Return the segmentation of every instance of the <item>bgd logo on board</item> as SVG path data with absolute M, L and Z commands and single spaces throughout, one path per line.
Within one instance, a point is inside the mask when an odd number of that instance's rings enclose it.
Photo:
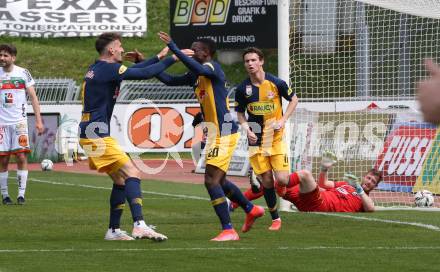
M 230 6 L 230 0 L 178 0 L 176 6 L 174 13 L 173 22 L 176 26 L 185 26 L 190 24 L 195 25 L 206 25 L 209 23 L 213 25 L 222 25 L 226 23 L 226 21 Z

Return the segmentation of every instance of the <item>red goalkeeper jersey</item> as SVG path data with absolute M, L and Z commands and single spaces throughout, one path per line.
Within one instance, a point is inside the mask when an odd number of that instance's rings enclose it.
M 321 196 L 324 200 L 324 202 L 327 202 L 327 207 L 329 212 L 359 212 L 363 211 L 362 202 L 360 196 L 356 192 L 356 190 L 345 181 L 335 182 L 335 187 L 321 192 Z
M 354 188 L 344 181 L 335 182 L 335 187 L 330 189 L 323 190 L 318 187 L 314 191 L 304 194 L 299 192 L 299 185 L 296 185 L 288 189 L 284 198 L 292 202 L 300 211 L 329 212 L 363 212 L 363 207 L 361 198 L 356 192 Z

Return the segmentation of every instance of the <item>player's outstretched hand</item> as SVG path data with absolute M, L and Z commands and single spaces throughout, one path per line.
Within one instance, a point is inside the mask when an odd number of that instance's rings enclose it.
M 160 60 L 161 60 L 166 57 L 169 51 L 169 49 L 166 45 L 157 55 L 157 56 L 159 59 Z
M 166 44 L 169 44 L 172 40 L 168 33 L 161 31 L 158 34 L 159 38 Z
M 350 172 L 346 172 L 343 177 L 343 180 L 347 182 L 354 187 L 355 184 L 359 182 L 359 177 L 354 174 Z
M 358 195 L 360 195 L 364 193 L 364 191 L 360 183 L 360 181 L 359 177 L 349 172 L 344 174 L 343 180 L 347 182 L 353 187 L 355 188 Z
M 181 52 L 186 55 L 186 56 L 191 57 L 194 55 L 194 51 L 190 49 L 181 49 Z M 171 56 L 173 57 L 175 61 L 179 61 L 179 58 L 174 54 Z
M 136 49 L 133 51 L 131 51 L 124 54 L 124 60 L 136 63 L 140 62 L 144 60 L 144 55 Z
M 332 152 L 327 150 L 323 152 L 321 159 L 321 170 L 326 171 L 330 168 L 335 164 L 337 163 L 337 155 Z

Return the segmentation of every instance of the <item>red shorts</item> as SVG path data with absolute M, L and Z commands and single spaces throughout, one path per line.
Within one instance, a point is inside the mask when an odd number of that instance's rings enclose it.
M 325 199 L 324 194 L 321 194 L 319 187 L 320 186 L 316 186 L 315 190 L 307 193 L 300 193 L 299 188 L 299 176 L 295 173 L 291 173 L 289 185 L 294 187 L 288 188 L 284 198 L 285 199 L 293 203 L 298 209 L 298 210 L 307 212 L 316 211 L 322 212 L 329 211 L 328 203 Z

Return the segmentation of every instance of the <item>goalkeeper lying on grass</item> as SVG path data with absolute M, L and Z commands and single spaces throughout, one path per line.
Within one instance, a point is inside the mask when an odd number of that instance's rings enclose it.
M 274 182 L 278 195 L 288 201 L 292 202 L 300 211 L 317 212 L 373 212 L 375 209 L 373 201 L 369 196 L 369 192 L 373 190 L 382 179 L 381 173 L 374 169 L 369 170 L 360 182 L 358 177 L 350 173 L 345 174 L 342 181 L 329 181 L 327 175 L 328 171 L 337 161 L 336 156 L 330 152 L 325 152 L 322 158 L 321 169 L 317 182 L 309 170 L 302 170 L 292 173 L 287 186 L 282 186 Z M 256 192 L 250 189 L 243 194 L 250 200 L 260 197 L 262 193 Z

